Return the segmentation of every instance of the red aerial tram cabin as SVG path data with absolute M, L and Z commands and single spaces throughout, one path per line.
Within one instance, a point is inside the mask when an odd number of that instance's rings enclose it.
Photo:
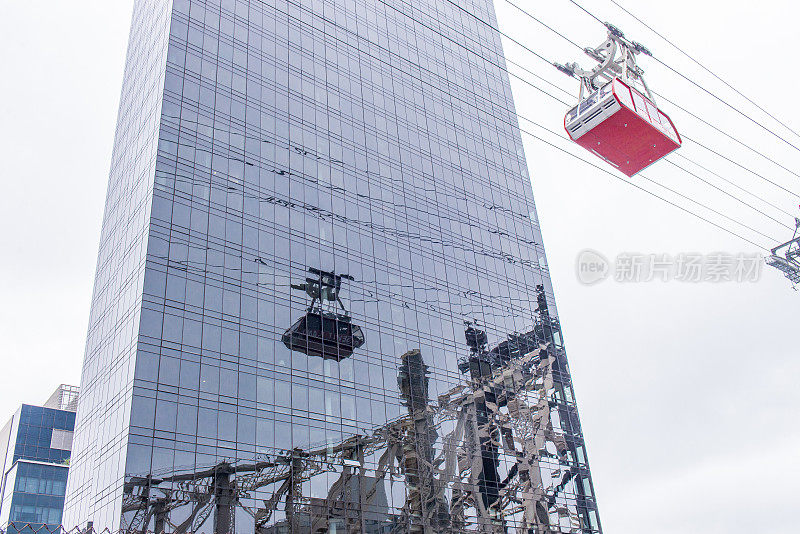
M 565 129 L 572 140 L 602 158 L 628 176 L 632 176 L 681 146 L 681 138 L 670 118 L 656 107 L 654 103 L 641 93 L 618 78 L 614 78 L 589 96 L 568 112 L 565 118 Z
M 556 68 L 572 77 L 577 77 L 581 82 L 578 104 L 566 114 L 564 125 L 567 133 L 573 141 L 600 157 L 630 177 L 664 157 L 681 146 L 681 138 L 669 117 L 655 105 L 653 97 L 643 77 L 644 72 L 637 65 L 636 56 L 640 53 L 651 57 L 649 50 L 639 43 L 626 39 L 623 33 L 610 23 L 605 23 L 608 33 L 606 41 L 595 48 L 587 48 L 583 51 L 599 63 L 590 70 L 581 69 L 577 63 L 562 65 L 555 63 Z

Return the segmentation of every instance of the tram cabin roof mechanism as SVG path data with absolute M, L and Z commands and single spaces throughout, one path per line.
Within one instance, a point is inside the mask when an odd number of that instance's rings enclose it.
M 621 31 L 607 22 L 608 39 L 595 49 L 587 48 L 585 53 L 600 63 L 593 69 L 589 71 L 581 70 L 576 63 L 555 66 L 571 76 L 577 76 L 581 81 L 579 103 L 565 115 L 565 129 L 572 140 L 594 153 L 628 176 L 632 176 L 681 146 L 681 138 L 669 117 L 655 105 L 655 101 L 644 80 L 642 71 L 636 64 L 636 53 L 651 54 L 643 45 L 626 40 Z
M 339 361 L 352 355 L 353 351 L 365 344 L 365 337 L 361 328 L 353 323 L 339 296 L 342 279 L 354 280 L 350 275 L 339 275 L 309 267 L 309 272 L 315 277 L 308 277 L 305 284 L 291 284 L 292 288 L 304 291 L 313 299 L 305 315 L 296 321 L 282 336 L 282 341 L 288 349 L 323 358 Z M 327 311 L 322 308 L 325 301 L 338 303 L 344 312 Z M 318 299 L 320 306 L 315 306 Z

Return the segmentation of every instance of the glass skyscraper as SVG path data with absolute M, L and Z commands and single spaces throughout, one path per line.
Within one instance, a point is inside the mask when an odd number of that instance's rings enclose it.
M 503 54 L 491 0 L 136 0 L 105 212 L 82 379 L 82 388 L 64 525 L 128 531 L 278 533 L 600 532 L 594 495 Z

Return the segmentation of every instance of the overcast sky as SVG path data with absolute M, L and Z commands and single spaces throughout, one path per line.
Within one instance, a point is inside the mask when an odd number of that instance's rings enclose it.
M 757 283 L 617 283 L 610 279 L 591 287 L 579 284 L 574 271 L 578 252 L 590 248 L 613 260 L 619 253 L 756 253 L 759 249 L 536 140 L 523 136 L 586 437 L 604 530 L 609 533 L 782 534 L 796 530 L 797 496 L 800 492 L 800 362 L 797 345 L 800 296 L 780 274 L 767 267 Z M 21 402 L 41 403 L 59 383 L 79 381 L 132 0 L 86 0 L 79 3 L 0 0 L 0 149 L 2 192 L 0 199 L 0 353 L 4 363 L 0 418 L 7 419 Z M 790 1 L 637 2 L 617 0 L 735 86 L 800 132 L 800 114 L 794 100 L 798 8 Z M 651 59 L 640 60 L 653 89 L 800 174 L 800 153 L 705 95 Z M 799 146 L 800 139 L 765 117 L 606 0 L 584 0 L 581 4 L 647 46 L 653 54 Z M 662 161 L 644 175 L 780 241 L 788 240 L 792 232 Z M 727 155 L 789 190 L 800 193 L 800 179 L 757 157 L 664 101 L 658 101 L 682 133 Z M 577 61 L 590 68 L 591 59 L 500 0 L 496 0 L 501 27 L 552 61 Z M 583 46 L 597 46 L 605 37 L 605 29 L 566 0 L 513 0 Z M 688 140 L 678 152 L 786 211 L 798 214 L 798 198 L 715 157 Z M 585 158 L 593 157 L 566 142 L 562 120 L 567 107 L 512 79 L 518 113 L 558 132 L 559 138 L 523 121 L 521 126 Z M 577 83 L 507 41 L 507 57 L 577 95 Z M 771 241 L 638 177 L 634 181 L 764 246 Z M 791 217 L 700 170 L 701 177 L 753 204 L 786 225 L 794 225 Z M 673 155 L 673 162 L 694 169 L 687 161 Z

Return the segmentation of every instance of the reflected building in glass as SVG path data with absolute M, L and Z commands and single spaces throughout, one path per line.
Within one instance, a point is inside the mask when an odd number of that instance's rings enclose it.
M 600 532 L 595 500 L 493 6 L 491 1 L 407 0 L 136 0 L 98 261 L 64 524 L 125 531 L 279 533 Z

